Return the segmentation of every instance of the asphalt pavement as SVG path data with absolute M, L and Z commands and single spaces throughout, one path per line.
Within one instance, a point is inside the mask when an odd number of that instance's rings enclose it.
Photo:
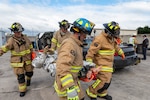
M 27 92 L 25 96 L 23 97 L 19 97 L 18 86 L 16 77 L 14 74 L 9 62 L 10 58 L 10 54 L 9 52 L 0 57 L 0 100 L 58 100 L 58 98 L 56 92 L 55 92 L 53 87 L 54 77 L 50 77 L 49 73 L 48 73 L 43 69 L 34 69 L 34 75 L 32 79 L 31 86 L 27 87 Z M 150 100 L 150 56 L 147 56 L 147 60 L 142 60 L 140 64 L 132 66 L 129 66 L 123 69 L 119 70 L 116 71 L 113 75 L 112 81 L 109 90 L 108 88 L 108 92 L 113 98 L 113 100 Z M 81 82 L 81 84 L 85 90 L 92 82 L 89 83 Z M 86 96 L 85 100 L 91 100 Z M 139 54 L 139 58 L 143 56 Z M 102 100 L 104 99 L 98 98 L 98 100 Z

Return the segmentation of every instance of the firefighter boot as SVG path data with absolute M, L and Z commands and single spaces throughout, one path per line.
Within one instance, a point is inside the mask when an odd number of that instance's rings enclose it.
M 100 98 L 104 98 L 106 100 L 112 100 L 112 97 L 110 95 L 106 95 L 106 96 Z
M 20 97 L 24 97 L 25 96 L 25 92 L 20 92 Z
M 27 80 L 27 84 L 26 82 L 27 86 L 30 86 L 31 80 Z

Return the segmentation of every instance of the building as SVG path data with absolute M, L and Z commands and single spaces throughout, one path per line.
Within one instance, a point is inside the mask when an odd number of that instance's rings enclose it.
M 145 34 L 137 34 L 137 30 L 132 30 L 134 29 L 130 30 L 132 29 L 121 29 L 120 32 L 120 36 L 123 42 L 128 43 L 129 37 L 131 37 L 133 35 L 137 35 L 137 39 L 139 44 L 141 44 L 143 40 L 143 35 Z M 101 28 L 94 28 L 91 34 L 92 36 L 96 36 L 101 33 L 103 29 Z M 34 42 L 35 42 L 36 38 L 36 36 L 28 36 L 31 41 Z M 11 35 L 13 34 L 10 34 L 6 36 L 6 41 Z M 146 34 L 149 39 L 150 39 L 150 34 Z M 38 36 L 38 33 L 37 34 Z M 150 45 L 149 46 L 150 48 Z
M 123 42 L 129 43 L 128 42 L 129 37 L 133 35 L 137 35 L 137 30 L 132 30 L 134 29 L 130 30 L 132 29 L 121 29 L 120 32 L 120 36 Z M 91 34 L 92 36 L 96 36 L 101 33 L 104 29 L 99 28 L 95 28 L 92 32 Z
M 1 30 L 0 31 L 0 47 L 5 44 L 6 40 L 5 32 Z

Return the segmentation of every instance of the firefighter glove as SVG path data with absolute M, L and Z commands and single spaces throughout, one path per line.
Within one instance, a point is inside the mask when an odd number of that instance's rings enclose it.
M 47 45 L 43 50 L 44 53 L 46 54 L 48 52 L 49 48 Z
M 125 58 L 125 57 L 124 53 L 121 54 L 122 60 L 126 59 Z
M 54 50 L 53 49 L 49 49 L 48 52 L 48 54 L 53 55 L 54 54 Z
M 67 100 L 79 100 L 78 94 L 76 89 L 75 86 L 71 86 L 73 87 L 67 88 Z
M 99 67 L 91 68 L 91 71 L 96 74 L 100 71 L 101 71 L 101 66 L 97 66 Z

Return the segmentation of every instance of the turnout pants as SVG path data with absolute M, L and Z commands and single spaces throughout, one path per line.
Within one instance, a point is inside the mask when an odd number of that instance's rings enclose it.
M 17 77 L 18 82 L 19 86 L 19 92 L 26 92 L 26 80 L 30 80 L 33 75 L 33 67 L 30 63 L 29 65 L 24 65 L 24 67 L 13 67 L 14 73 Z
M 102 97 L 107 95 L 107 90 L 111 82 L 112 74 L 111 72 L 99 72 L 97 75 L 97 80 L 90 86 L 89 87 L 86 91 L 88 96 L 92 97 L 93 98 L 97 98 L 97 96 L 98 96 Z
M 78 79 L 74 79 L 75 85 L 76 86 L 80 87 L 79 88 L 78 94 L 79 98 L 79 100 L 84 100 L 84 95 L 85 97 L 84 92 Z M 59 96 L 59 100 L 67 100 L 67 96 Z M 57 81 L 56 84 L 59 84 L 60 87 L 61 83 Z M 63 89 L 59 89 L 59 91 L 61 90 Z

